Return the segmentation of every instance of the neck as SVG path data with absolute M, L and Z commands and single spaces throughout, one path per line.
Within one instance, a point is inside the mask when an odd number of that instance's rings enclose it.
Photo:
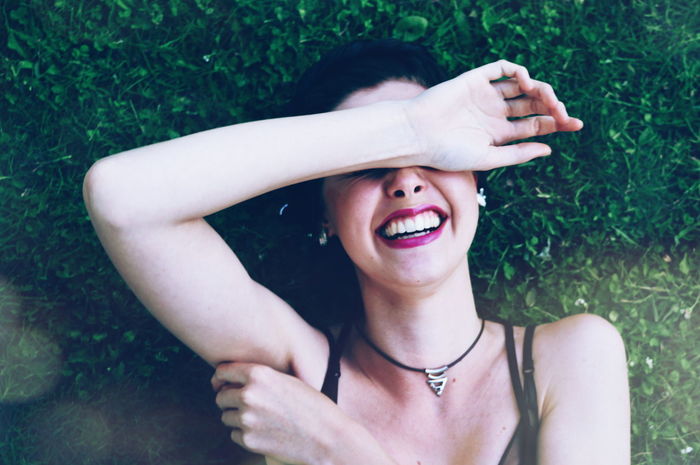
M 466 260 L 445 279 L 440 280 L 439 284 L 431 284 L 407 288 L 392 288 L 360 277 L 366 318 L 362 329 L 371 341 L 394 359 L 406 365 L 418 368 L 432 368 L 446 365 L 461 355 L 479 333 L 481 322 L 476 312 Z

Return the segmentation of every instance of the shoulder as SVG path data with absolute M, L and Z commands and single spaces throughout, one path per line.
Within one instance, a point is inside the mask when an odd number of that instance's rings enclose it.
M 602 377 L 609 378 L 612 371 L 626 373 L 626 358 L 623 340 L 619 332 L 610 322 L 599 316 L 592 314 L 578 314 L 550 323 L 538 326 L 533 345 L 533 353 L 538 372 L 544 386 L 552 393 L 562 388 L 571 390 L 570 383 L 577 383 L 584 386 Z M 585 378 L 591 381 L 584 382 Z
M 535 363 L 535 372 L 541 415 L 541 430 L 542 463 L 561 463 L 572 456 L 581 458 L 577 463 L 629 463 L 629 393 L 625 349 L 621 335 L 612 324 L 603 318 L 592 314 L 580 314 L 538 327 L 534 338 L 533 352 Z
M 554 322 L 542 325 L 537 328 L 535 346 L 538 351 L 546 351 L 543 357 L 557 359 L 568 356 L 576 358 L 585 357 L 593 357 L 597 354 L 603 354 L 612 352 L 624 355 L 624 345 L 621 335 L 611 323 L 602 317 L 592 314 L 585 313 L 570 316 Z

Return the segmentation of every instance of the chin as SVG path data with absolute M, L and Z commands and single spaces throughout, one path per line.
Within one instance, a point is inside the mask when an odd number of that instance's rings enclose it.
M 468 273 L 466 265 L 466 253 L 458 259 L 453 258 L 452 263 L 435 255 L 426 261 L 425 257 L 420 260 L 408 260 L 404 263 L 396 264 L 382 270 L 358 270 L 358 276 L 361 281 L 365 280 L 370 282 L 377 283 L 385 287 L 394 288 L 410 288 L 433 287 L 449 280 L 455 272 L 462 273 Z

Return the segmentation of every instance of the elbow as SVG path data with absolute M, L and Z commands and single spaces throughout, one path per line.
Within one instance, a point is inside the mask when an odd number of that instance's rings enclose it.
M 83 198 L 89 217 L 95 226 L 107 227 L 111 229 L 123 229 L 129 225 L 129 218 L 134 216 L 128 214 L 125 209 L 123 196 L 125 189 L 121 186 L 122 182 L 114 162 L 108 157 L 95 162 L 86 173 L 83 182 Z

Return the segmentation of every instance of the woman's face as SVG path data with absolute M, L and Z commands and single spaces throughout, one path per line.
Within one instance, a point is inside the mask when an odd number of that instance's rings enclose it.
M 416 166 L 397 169 L 376 169 L 329 177 L 324 180 L 323 190 L 329 234 L 338 236 L 345 250 L 357 268 L 361 279 L 369 278 L 375 281 L 411 286 L 438 282 L 466 262 L 466 254 L 474 235 L 478 217 L 475 179 L 472 172 L 447 172 Z M 426 89 L 414 82 L 391 80 L 370 89 L 363 89 L 351 94 L 336 109 L 347 109 L 387 100 L 410 99 Z

